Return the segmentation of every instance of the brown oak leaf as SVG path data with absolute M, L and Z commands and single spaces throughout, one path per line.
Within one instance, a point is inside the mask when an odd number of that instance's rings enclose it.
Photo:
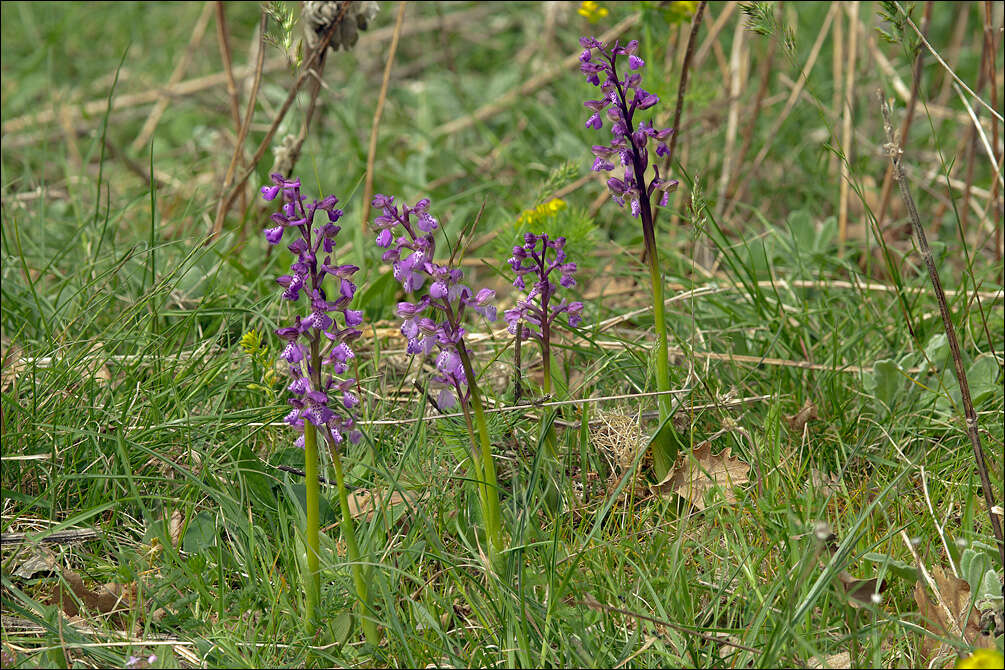
M 710 443 L 706 442 L 689 454 L 681 454 L 673 467 L 664 479 L 651 488 L 654 494 L 661 495 L 675 493 L 685 498 L 700 511 L 706 508 L 705 495 L 707 491 L 716 488 L 720 489 L 726 501 L 734 503 L 737 499 L 733 490 L 749 481 L 750 465 L 732 456 L 730 447 L 717 454 L 712 455 Z
M 933 601 L 921 580 L 915 584 L 914 594 L 925 628 L 933 634 L 922 639 L 920 651 L 924 667 L 933 667 L 932 662 L 939 657 L 943 658 L 942 666 L 956 655 L 942 642 L 942 638 L 959 638 L 961 634 L 965 641 L 975 648 L 995 648 L 995 638 L 982 632 L 979 612 L 971 606 L 971 587 L 966 581 L 951 574 L 947 574 L 940 566 L 935 566 L 931 572 L 938 590 Z

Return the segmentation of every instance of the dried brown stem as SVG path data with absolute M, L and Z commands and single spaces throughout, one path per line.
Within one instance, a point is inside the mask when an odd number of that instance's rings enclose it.
M 923 62 L 923 51 L 918 48 L 914 61 L 911 92 L 901 129 L 899 142 L 902 147 L 906 142 L 909 130 L 914 116 L 921 78 Z M 880 207 L 877 217 L 877 226 L 881 231 L 892 190 L 893 170 L 892 165 L 887 167 L 882 184 Z M 922 25 L 922 32 L 927 34 L 932 10 L 933 2 L 926 2 Z
M 247 180 L 254 172 L 258 163 L 269 146 L 279 126 L 295 99 L 298 92 L 306 80 L 312 73 L 312 68 L 327 48 L 339 26 L 348 8 L 348 4 L 343 4 L 341 11 L 335 19 L 316 50 L 305 63 L 300 74 L 290 90 L 284 102 L 265 136 L 259 145 L 247 169 L 233 185 L 233 187 L 225 186 L 224 192 L 213 229 L 214 237 L 222 228 L 223 218 Z M 260 59 L 264 51 L 264 43 L 260 47 Z M 239 137 L 238 148 L 243 144 L 243 137 Z M 257 68 L 256 82 L 260 77 L 260 68 Z M 263 22 L 262 35 L 264 38 L 264 26 L 265 16 L 263 12 Z M 249 111 L 253 108 L 249 103 Z M 228 187 L 231 191 L 226 195 Z M 255 102 L 253 96 L 251 102 Z
M 310 69 L 311 81 L 309 90 L 307 107 L 297 136 L 289 151 L 288 164 L 284 172 L 287 178 L 291 177 L 300 156 L 303 145 L 306 140 L 314 115 L 322 86 L 324 69 L 326 61 L 326 54 L 322 53 L 316 61 L 314 66 Z
M 693 56 L 698 31 L 701 25 L 705 9 L 707 5 L 707 0 L 702 0 L 699 4 L 692 22 L 686 53 L 681 68 L 680 80 L 677 92 L 677 99 L 671 126 L 675 130 L 670 138 L 669 152 L 664 162 L 663 170 L 664 174 L 669 174 L 670 162 L 673 157 L 679 134 L 677 130 L 679 126 L 684 104 L 684 98 L 687 85 L 690 66 Z
M 848 6 L 848 66 L 845 73 L 842 101 L 842 134 L 841 147 L 843 155 L 839 185 L 839 198 L 838 235 L 839 239 L 838 254 L 843 257 L 844 245 L 847 240 L 848 232 L 849 187 L 851 178 L 850 171 L 852 156 L 852 121 L 856 68 L 859 6 L 859 2 L 851 2 Z
M 1000 52 L 995 40 L 992 13 L 992 3 L 987 0 L 984 3 L 984 46 L 986 54 L 985 66 L 990 85 L 990 101 L 993 108 L 998 108 L 997 74 L 995 66 L 995 55 Z M 1000 181 L 994 181 L 991 188 L 993 205 L 992 209 L 995 213 L 995 249 L 996 259 L 1000 268 L 1003 255 L 1003 243 L 1005 239 L 1001 234 L 1003 212 L 1001 186 Z M 1000 124 L 993 124 L 993 141 L 995 164 L 1002 166 L 1002 142 L 1000 132 Z
M 727 190 L 727 198 L 732 193 L 741 170 L 745 158 L 751 146 L 755 127 L 761 111 L 770 82 L 777 45 L 777 41 L 771 40 L 766 57 L 761 64 L 759 74 L 759 85 L 754 102 L 752 112 L 743 130 L 743 143 L 734 162 L 734 169 Z
M 709 51 L 713 46 L 718 44 L 717 37 L 734 10 L 738 4 L 737 2 L 728 2 L 722 12 L 711 25 L 708 31 L 704 42 L 698 50 L 694 58 L 693 66 L 698 69 L 703 63 Z
M 265 48 L 265 37 L 267 22 L 267 15 L 263 9 L 259 31 L 259 41 L 254 78 L 244 118 L 239 130 L 233 155 L 227 171 L 221 193 L 226 194 L 231 185 L 240 157 L 243 152 L 243 145 L 248 133 L 256 104 L 263 71 Z M 241 181 L 228 198 L 221 197 L 213 227 L 211 237 L 216 237 L 222 229 L 224 217 L 232 202 L 235 194 L 243 184 L 245 180 Z
M 916 237 L 918 247 L 927 268 L 945 330 L 961 395 L 965 418 L 967 433 L 970 439 L 991 525 L 998 544 L 1001 560 L 1005 564 L 1005 540 L 999 518 L 993 511 L 993 492 L 978 431 L 978 423 L 970 393 L 959 344 L 939 275 L 916 206 L 908 188 L 907 179 L 902 166 L 903 150 L 896 142 L 889 104 L 883 99 L 882 92 L 878 92 L 888 144 L 884 147 L 889 156 L 897 183 Z
M 240 115 L 240 104 L 234 72 L 231 51 L 229 33 L 226 22 L 225 13 L 225 3 L 218 0 L 215 4 L 218 44 L 226 78 L 227 90 L 232 118 L 235 130 L 239 132 L 241 124 Z
M 833 4 L 818 34 L 794 87 L 789 95 L 784 108 L 769 132 L 765 144 L 758 153 L 749 169 L 745 173 L 744 177 L 737 187 L 736 193 L 722 217 L 727 221 L 743 196 L 751 178 L 756 174 L 769 152 L 773 142 L 779 135 L 778 131 L 787 118 L 804 88 L 818 57 L 824 41 L 832 25 L 834 17 L 840 9 L 839 5 Z
M 373 193 L 374 167 L 377 145 L 379 127 L 386 98 L 393 63 L 403 23 L 407 2 L 402 0 L 399 5 L 394 31 L 389 48 L 380 91 L 372 123 L 369 141 L 366 174 L 362 205 L 361 227 L 365 235 L 367 231 L 371 197 Z

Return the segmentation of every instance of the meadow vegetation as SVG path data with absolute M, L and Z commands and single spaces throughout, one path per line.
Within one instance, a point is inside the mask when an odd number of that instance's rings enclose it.
M 952 665 L 980 648 L 1002 652 L 1003 356 L 1003 11 L 1000 3 L 389 3 L 322 58 L 300 42 L 299 3 L 4 3 L 2 13 L 2 597 L 3 667 L 552 666 L 820 667 Z M 338 259 L 355 286 L 339 318 L 361 331 L 343 370 L 354 379 L 352 439 L 320 444 L 318 513 L 289 411 L 283 329 L 306 311 L 281 299 L 291 254 L 262 235 L 280 202 L 260 197 L 274 171 L 296 175 L 310 197 L 338 196 Z M 664 205 L 652 195 L 653 240 L 594 163 L 611 130 L 589 127 L 587 101 L 602 95 L 580 73 L 583 36 L 638 45 L 643 87 L 660 102 L 636 114 L 657 129 L 674 128 L 667 155 L 651 146 L 650 164 L 678 183 Z M 463 270 L 468 296 L 462 359 L 439 360 L 440 350 L 401 331 L 410 299 L 377 237 L 391 194 L 399 206 L 429 199 L 436 263 Z M 532 310 L 514 279 L 542 235 L 562 239 L 563 267 L 552 276 L 563 311 L 543 337 L 511 326 Z M 887 101 L 904 181 L 898 182 L 877 90 Z M 667 333 L 667 365 L 659 366 L 654 314 Z M 931 252 L 928 264 L 913 224 L 923 228 Z M 930 270 L 944 287 L 946 324 Z M 321 597 L 303 586 L 316 573 Z

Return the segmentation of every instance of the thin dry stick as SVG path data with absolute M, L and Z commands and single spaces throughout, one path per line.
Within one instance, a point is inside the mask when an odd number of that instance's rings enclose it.
M 967 86 L 957 75 L 928 41 L 924 33 L 914 24 L 909 15 L 899 3 L 894 3 L 899 11 L 903 16 L 906 22 L 915 32 L 919 37 L 922 43 L 959 86 L 984 107 L 997 119 L 999 123 L 1005 123 L 1005 118 Z
M 701 46 L 697 51 L 693 63 L 693 67 L 697 69 L 703 64 L 709 50 L 713 48 L 713 44 L 717 44 L 717 38 L 719 33 L 722 29 L 736 7 L 738 2 L 729 2 L 725 7 L 722 12 L 711 25 L 705 40 Z
M 767 156 L 774 140 L 779 135 L 778 131 L 787 118 L 799 97 L 817 60 L 825 38 L 830 30 L 834 17 L 839 10 L 838 4 L 834 4 L 829 11 L 813 45 L 806 62 L 802 69 L 794 87 L 790 93 L 782 112 L 769 132 L 765 144 L 759 152 L 737 188 L 736 194 L 722 217 L 727 220 L 741 200 L 751 177 L 756 173 Z
M 289 151 L 288 165 L 285 170 L 285 175 L 288 179 L 293 173 L 309 131 L 317 105 L 323 81 L 323 74 L 326 62 L 326 53 L 322 53 L 316 60 L 314 66 L 310 69 L 311 81 L 309 90 L 307 107 L 298 134 Z
M 407 3 L 403 0 L 399 4 L 398 12 L 390 46 L 388 52 L 382 83 L 373 119 L 369 141 L 366 175 L 362 205 L 361 227 L 365 235 L 367 231 L 371 197 L 373 192 L 374 166 L 377 147 L 378 132 L 383 110 L 386 100 L 387 92 L 392 68 L 405 13 Z
M 911 91 L 900 133 L 900 145 L 903 146 L 906 142 L 909 130 L 914 116 L 920 85 L 923 62 L 923 51 L 919 48 L 914 60 Z M 892 166 L 888 166 L 883 179 L 879 212 L 877 216 L 877 226 L 881 231 L 892 190 L 893 173 Z M 925 11 L 922 24 L 922 31 L 927 33 L 931 15 L 933 2 L 926 2 Z
M 670 127 L 673 129 L 669 144 L 669 150 L 663 162 L 663 175 L 669 175 L 671 167 L 671 161 L 675 156 L 675 149 L 680 130 L 680 123 L 688 77 L 695 49 L 698 30 L 701 24 L 707 4 L 706 0 L 701 1 L 693 18 L 684 57 L 682 62 L 679 82 L 677 99 Z M 700 244 L 695 254 L 702 256 L 702 261 L 708 261 L 705 257 L 713 254 L 710 248 L 704 246 Z M 675 229 L 678 219 L 678 213 L 671 209 L 671 229 Z M 653 226 L 657 223 L 660 207 L 655 207 L 652 212 Z M 640 262 L 645 263 L 647 250 L 644 249 L 640 257 Z M 717 41 L 712 40 L 710 35 L 705 44 L 711 42 L 717 46 Z M 605 189 L 604 198 L 610 194 Z M 682 161 L 678 160 L 678 164 L 686 164 Z M 728 9 L 724 14 L 730 14 Z M 702 266 L 696 262 L 697 267 Z M 597 204 L 601 204 L 599 198 Z
M 700 27 L 708 0 L 702 0 L 699 5 L 693 18 L 688 40 L 687 50 L 681 68 L 680 80 L 678 86 L 676 103 L 671 126 L 674 130 L 670 138 L 669 151 L 664 161 L 663 174 L 669 174 L 670 162 L 673 158 L 678 136 L 678 130 L 683 109 L 685 92 L 687 85 L 689 72 L 695 46 L 697 34 Z M 656 215 L 658 209 L 653 212 L 654 224 Z
M 721 217 L 722 210 L 725 204 L 725 196 L 735 160 L 734 152 L 739 122 L 740 97 L 746 80 L 742 76 L 741 58 L 744 54 L 744 44 L 745 28 L 743 22 L 737 22 L 732 43 L 730 59 L 729 106 L 727 117 L 725 147 L 722 154 L 723 158 L 715 209 L 717 218 Z
M 225 195 L 233 182 L 233 177 L 243 150 L 243 145 L 248 133 L 256 104 L 263 71 L 265 48 L 265 37 L 267 22 L 267 15 L 263 9 L 259 31 L 259 42 L 253 84 L 249 97 L 244 119 L 239 130 L 234 151 L 224 181 L 221 193 Z M 222 229 L 224 216 L 232 201 L 233 200 L 222 196 L 218 208 L 211 236 L 216 237 Z M 239 186 L 244 186 L 242 181 Z
M 838 255 L 843 257 L 844 247 L 847 240 L 851 153 L 853 104 L 857 49 L 859 2 L 850 2 L 848 9 L 849 34 L 848 39 L 848 65 L 845 78 L 843 96 L 842 151 L 844 155 L 841 164 L 841 175 L 839 185 L 839 209 L 838 226 L 839 238 Z
M 308 77 L 312 75 L 312 69 L 317 61 L 325 51 L 339 27 L 349 5 L 344 3 L 340 11 L 318 47 L 304 64 L 301 73 L 295 81 L 269 129 L 257 149 L 247 169 L 234 184 L 229 194 L 221 198 L 221 203 L 214 226 L 214 235 L 222 229 L 223 219 L 246 182 L 254 172 L 258 163 L 269 146 L 279 126 L 295 99 L 298 92 Z M 239 148 L 243 143 L 243 137 L 238 143 Z M 264 51 L 264 44 L 260 48 Z M 262 32 L 264 36 L 264 25 Z
M 169 80 L 169 85 L 177 84 L 182 80 L 195 53 L 204 36 L 209 20 L 212 15 L 213 3 L 207 1 L 195 24 L 186 49 L 179 60 Z M 170 101 L 169 96 L 163 95 L 157 101 L 137 136 L 129 147 L 132 152 L 138 152 L 146 145 L 156 128 Z
M 957 3 L 957 17 L 950 43 L 946 51 L 948 60 L 958 65 L 962 45 L 966 32 L 969 16 L 971 12 L 971 7 L 963 3 Z M 950 85 L 952 80 L 948 77 L 944 77 L 939 92 L 935 99 L 935 104 L 942 107 L 947 104 L 951 89 Z M 924 24 L 921 29 L 925 32 Z
M 842 15 L 839 13 L 835 15 L 832 36 L 833 51 L 832 68 L 832 79 L 834 86 L 832 104 L 832 109 L 836 110 L 841 108 L 842 100 L 842 88 L 836 84 L 843 81 L 844 53 L 844 40 Z M 831 174 L 836 177 L 841 174 L 840 158 L 835 151 L 831 159 Z
M 761 111 L 770 82 L 777 45 L 776 40 L 771 40 L 767 55 L 760 66 L 759 85 L 750 117 L 745 125 L 743 132 L 743 144 L 734 162 L 734 170 L 731 176 L 727 190 L 727 197 L 731 197 L 737 180 L 740 175 L 744 160 L 751 146 L 755 127 Z
M 218 44 L 226 78 L 227 89 L 235 135 L 240 132 L 241 123 L 240 112 L 240 103 L 233 66 L 233 62 L 230 44 L 229 30 L 226 23 L 225 6 L 221 0 L 215 2 Z M 246 194 L 242 192 L 241 206 L 243 210 L 246 205 Z M 243 163 L 244 155 L 242 146 L 240 159 Z
M 990 0 L 986 0 L 984 4 L 984 22 L 985 40 L 988 46 L 986 65 L 991 87 L 991 103 L 993 107 L 998 107 L 997 73 L 994 60 L 994 55 L 1000 52 L 1000 46 L 994 36 L 992 13 L 992 4 Z M 1002 197 L 1002 190 L 1000 182 L 994 182 L 992 188 L 995 217 L 995 231 L 1001 231 L 1003 214 Z M 1002 164 L 1002 141 L 1000 133 L 1000 124 L 994 124 L 993 128 L 995 155 L 995 161 L 1000 167 Z M 996 233 L 994 246 L 997 261 L 1000 268 L 1005 252 L 1005 235 Z
M 229 35 L 225 15 L 225 3 L 219 0 L 215 2 L 216 12 L 217 35 L 221 59 L 224 66 L 224 72 L 226 76 L 227 89 L 232 119 L 234 123 L 235 131 L 239 132 L 241 124 L 240 115 L 240 104 L 233 67 Z
M 973 405 L 959 345 L 937 269 L 916 207 L 907 185 L 907 179 L 901 164 L 903 152 L 900 146 L 896 144 L 889 105 L 879 91 L 879 96 L 888 143 L 885 147 L 894 170 L 894 177 L 897 182 L 916 237 L 918 246 L 928 270 L 949 344 L 965 414 L 967 432 L 971 442 L 987 508 L 993 531 L 999 546 L 1000 558 L 1005 564 L 1005 540 L 999 518 L 993 512 L 993 492 L 979 435 L 977 418 Z

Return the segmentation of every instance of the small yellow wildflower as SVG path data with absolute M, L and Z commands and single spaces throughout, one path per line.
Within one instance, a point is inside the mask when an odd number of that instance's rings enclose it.
M 678 23 L 689 20 L 695 13 L 699 2 L 688 0 L 686 1 L 678 1 L 670 2 L 668 6 L 665 10 L 667 19 L 671 24 Z
M 522 212 L 517 221 L 517 225 L 529 225 L 554 215 L 558 212 L 566 207 L 565 201 L 558 198 L 553 198 L 547 202 L 543 203 L 532 209 L 529 209 Z
M 246 354 L 253 356 L 261 347 L 261 340 L 258 333 L 253 329 L 243 334 L 240 340 L 240 345 Z
M 592 24 L 607 16 L 609 12 L 606 8 L 602 7 L 596 2 L 592 0 L 584 0 L 577 11 L 580 15 L 586 18 Z
M 1001 653 L 995 649 L 980 648 L 975 650 L 973 654 L 968 657 L 959 660 L 956 665 L 955 668 L 967 669 L 1002 668 L 1005 663 L 1005 659 Z

